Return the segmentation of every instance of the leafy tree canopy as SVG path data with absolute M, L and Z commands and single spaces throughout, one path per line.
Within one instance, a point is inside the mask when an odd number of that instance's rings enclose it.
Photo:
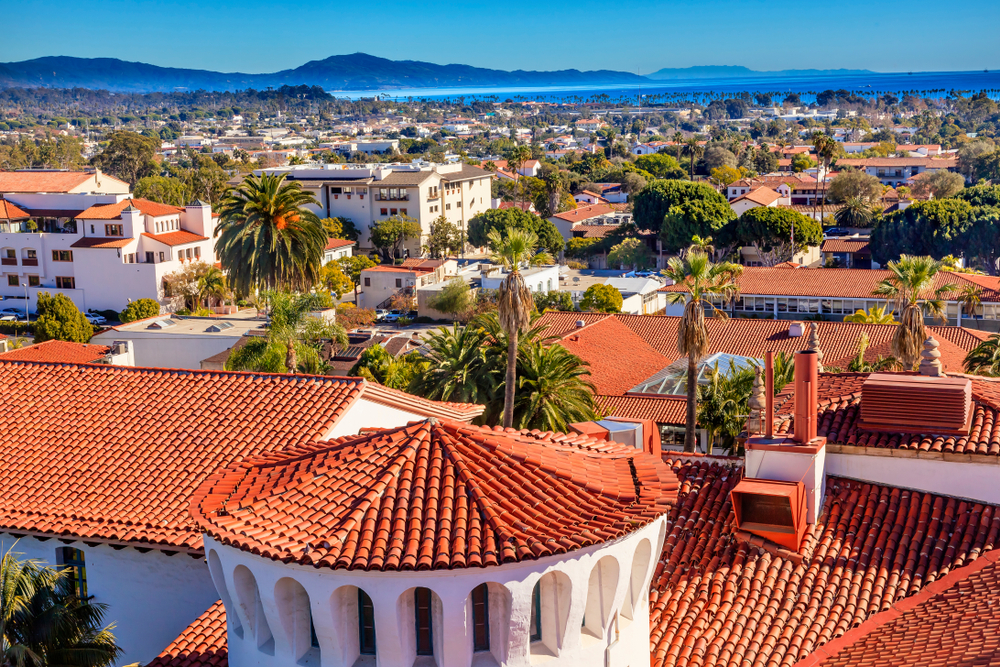
M 949 254 L 962 255 L 961 239 L 968 231 L 975 216 L 974 208 L 966 201 L 959 199 L 945 199 L 915 203 L 903 210 L 888 215 L 872 230 L 871 244 L 873 259 L 883 265 L 903 255 L 929 256 L 939 258 Z
M 332 217 L 320 219 L 330 239 L 340 239 L 354 241 L 358 241 L 359 231 L 352 219 L 344 217 Z
M 394 215 L 370 225 L 370 237 L 372 244 L 386 262 L 392 262 L 395 257 L 399 255 L 406 240 L 420 237 L 422 231 L 419 222 L 413 218 L 406 215 Z
M 830 183 L 827 194 L 828 200 L 833 203 L 843 203 L 852 198 L 861 198 L 870 201 L 876 201 L 881 199 L 883 188 L 878 178 L 861 171 L 845 171 L 837 175 Z
M 93 327 L 84 315 L 77 308 L 70 298 L 63 294 L 50 295 L 46 292 L 40 292 L 37 297 L 37 309 L 38 317 L 34 329 L 36 343 L 48 340 L 58 340 L 81 343 L 88 343 L 93 334 Z
M 708 185 L 676 180 L 658 180 L 650 184 L 633 197 L 633 215 L 636 226 L 641 229 L 659 229 L 667 250 L 673 252 L 688 246 L 693 235 L 711 236 L 736 216 L 724 197 Z
M 620 313 L 623 302 L 623 298 L 619 290 L 610 285 L 600 284 L 590 286 L 585 292 L 580 304 L 581 311 L 587 311 L 607 313 Z
M 119 314 L 119 319 L 122 323 L 126 323 L 160 315 L 160 306 L 154 299 L 144 298 L 130 302 L 123 311 Z
M 468 230 L 468 239 L 473 246 L 482 247 L 489 246 L 489 233 L 495 229 L 503 233 L 507 228 L 523 229 L 534 233 L 538 238 L 539 247 L 550 253 L 553 257 L 557 257 L 564 244 L 562 236 L 552 223 L 538 216 L 518 208 L 508 208 L 506 209 L 491 209 L 476 215 L 470 220 Z
M 769 207 L 756 207 L 745 212 L 740 218 L 729 223 L 720 235 L 724 245 L 756 245 L 767 251 L 777 245 L 790 242 L 793 224 L 796 244 L 800 249 L 809 246 L 818 246 L 822 243 L 823 235 L 820 223 L 805 215 L 789 209 Z

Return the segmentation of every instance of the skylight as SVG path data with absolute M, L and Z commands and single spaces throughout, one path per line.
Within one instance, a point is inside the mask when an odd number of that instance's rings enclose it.
M 172 319 L 162 319 L 156 320 L 150 324 L 147 328 L 152 329 L 163 329 L 171 327 L 175 325 L 175 323 Z
M 220 332 L 234 327 L 234 323 L 226 321 L 221 321 L 214 324 L 208 327 L 206 331 L 211 332 Z
M 685 395 L 687 390 L 687 358 L 683 357 L 629 390 L 629 393 L 657 394 L 666 395 Z M 754 358 L 719 352 L 704 358 L 697 363 L 697 384 L 702 385 L 707 385 L 709 381 L 709 372 L 717 369 L 725 374 L 759 365 L 761 360 Z

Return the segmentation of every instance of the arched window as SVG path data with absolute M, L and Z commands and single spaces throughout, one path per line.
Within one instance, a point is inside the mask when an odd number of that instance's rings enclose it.
M 474 651 L 490 651 L 489 592 L 488 585 L 484 583 L 472 590 L 473 641 Z
M 257 583 L 253 574 L 246 566 L 238 565 L 234 571 L 234 580 L 240 605 L 243 610 L 258 647 L 262 652 L 272 655 L 274 654 L 274 639 L 265 616 Z
M 297 664 L 319 664 L 321 660 L 318 638 L 315 632 L 309 595 L 302 585 L 293 579 L 285 577 L 278 581 L 275 587 L 275 597 L 282 625 Z
M 603 638 L 611 617 L 611 610 L 618 583 L 619 569 L 617 560 L 610 556 L 606 556 L 597 563 L 590 575 L 587 595 L 584 619 L 582 624 L 584 638 L 588 635 L 597 638 Z
M 568 622 L 572 583 L 567 575 L 558 571 L 551 571 L 541 577 L 532 592 L 529 625 L 529 634 L 531 642 L 531 654 L 541 656 L 557 656 L 563 645 Z
M 374 612 L 373 604 L 371 598 L 362 589 L 358 588 L 358 604 L 359 636 L 359 652 L 363 655 L 376 655 L 376 638 Z
M 209 554 L 208 562 L 211 576 L 222 601 L 227 611 L 227 621 L 232 627 L 234 632 L 238 637 L 243 638 L 244 634 L 243 627 L 226 584 L 220 559 L 216 551 L 212 550 Z
M 414 589 L 414 601 L 416 629 L 416 654 L 422 656 L 434 656 L 432 618 L 432 595 L 430 589 L 418 587 Z
M 646 592 L 646 581 L 651 555 L 651 545 L 647 539 L 642 539 L 633 557 L 628 589 L 626 592 L 621 611 L 621 617 L 630 621 L 634 618 L 635 610 L 641 603 Z

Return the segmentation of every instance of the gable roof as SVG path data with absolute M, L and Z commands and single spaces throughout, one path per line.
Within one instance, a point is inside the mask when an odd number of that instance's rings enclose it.
M 122 248 L 137 240 L 131 237 L 118 238 L 110 237 L 82 237 L 73 242 L 70 247 L 73 248 L 98 248 L 105 249 Z
M 74 217 L 84 220 L 116 220 L 121 218 L 121 213 L 130 206 L 138 209 L 145 215 L 156 217 L 171 215 L 177 215 L 185 210 L 179 207 L 163 204 L 140 198 L 129 198 L 116 203 L 98 204 L 86 209 Z
M 749 201 L 764 206 L 768 206 L 773 203 L 782 198 L 781 194 L 765 186 L 761 186 L 752 190 L 748 193 L 735 199 L 730 203 L 735 203 L 741 201 Z
M 31 218 L 29 214 L 11 202 L 0 198 L 0 219 L 7 220 L 19 220 Z
M 842 158 L 836 161 L 838 165 L 860 167 L 907 167 L 922 166 L 929 169 L 953 169 L 957 167 L 957 158 L 917 157 L 888 157 L 884 158 Z
M 655 350 L 644 340 L 616 318 L 606 318 L 569 334 L 560 340 L 559 344 L 588 363 L 589 380 L 594 386 L 597 394 L 617 395 L 626 393 L 629 389 L 669 365 L 670 360 Z
M 191 512 L 207 534 L 222 542 L 269 559 L 335 569 L 386 570 L 420 570 L 483 567 L 559 554 L 621 537 L 654 520 L 666 511 L 677 494 L 677 479 L 660 459 L 626 446 L 581 436 L 521 433 L 433 419 L 327 442 L 302 444 L 230 466 L 208 479 L 193 497 Z M 431 498 L 453 499 L 438 505 Z
M 0 354 L 0 361 L 37 361 L 71 363 L 93 363 L 99 361 L 111 351 L 110 347 L 102 345 L 94 345 L 63 341 L 53 339 L 16 349 Z
M 201 550 L 201 533 L 188 512 L 191 495 L 209 474 L 234 461 L 325 437 L 345 413 L 361 398 L 380 404 L 401 407 L 415 414 L 470 419 L 482 412 L 482 407 L 435 403 L 376 385 L 359 378 L 140 368 L 114 366 L 8 361 L 0 358 L 0 387 L 10 403 L 0 416 L 0 429 L 5 435 L 0 455 L 6 473 L 0 477 L 0 530 L 59 535 L 194 551 Z
M 859 240 L 830 238 L 823 241 L 820 250 L 825 253 L 849 253 L 870 252 L 868 239 Z
M 182 229 L 174 231 L 157 234 L 144 233 L 141 235 L 163 244 L 171 247 L 180 245 L 209 240 L 208 238 Z
M 565 212 L 557 213 L 552 216 L 556 218 L 574 223 L 588 219 L 601 216 L 615 213 L 618 209 L 609 204 L 600 203 L 587 206 L 578 207 Z
M 225 609 L 221 601 L 217 601 L 193 622 L 155 658 L 146 667 L 228 667 L 227 627 Z
M 64 193 L 69 192 L 82 185 L 95 176 L 95 172 L 69 171 L 29 170 L 25 171 L 0 171 L 0 193 Z M 107 174 L 101 173 L 101 179 L 105 178 L 124 184 L 124 182 Z
M 356 245 L 356 242 L 344 239 L 330 238 L 325 246 L 325 250 L 331 250 L 344 247 Z

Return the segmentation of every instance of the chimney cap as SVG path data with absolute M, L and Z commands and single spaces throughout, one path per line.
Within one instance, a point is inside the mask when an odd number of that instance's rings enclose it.
M 586 322 L 585 321 L 581 319 L 582 320 L 577 320 L 575 323 L 575 327 L 578 328 L 582 328 L 586 326 Z

